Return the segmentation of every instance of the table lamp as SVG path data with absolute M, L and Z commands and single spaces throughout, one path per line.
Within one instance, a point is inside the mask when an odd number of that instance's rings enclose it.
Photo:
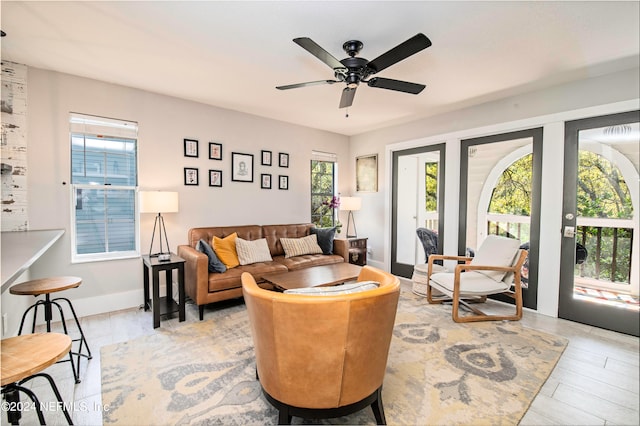
M 354 218 L 353 217 L 353 211 L 357 211 L 361 209 L 361 198 L 357 197 L 341 197 L 340 203 L 341 202 L 340 206 L 341 210 L 348 211 L 348 221 L 346 233 L 346 238 L 357 238 L 357 231 Z M 354 232 L 352 236 L 349 232 L 350 226 L 353 220 L 353 224 Z
M 159 261 L 170 257 L 170 253 L 168 239 L 163 218 L 162 213 L 178 213 L 178 192 L 160 191 L 139 191 L 139 209 L 140 213 L 157 213 L 155 220 L 149 252 L 149 257 L 159 257 Z M 153 245 L 156 232 L 156 228 L 158 229 L 160 245 L 160 251 L 153 254 Z M 163 232 L 167 251 L 166 253 L 163 248 Z

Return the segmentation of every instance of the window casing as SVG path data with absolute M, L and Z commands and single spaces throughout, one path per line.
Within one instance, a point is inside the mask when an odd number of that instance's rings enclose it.
M 136 198 L 137 176 L 137 123 L 72 113 L 70 119 L 71 165 L 71 178 L 72 262 L 81 262 L 133 257 L 139 255 L 138 227 Z

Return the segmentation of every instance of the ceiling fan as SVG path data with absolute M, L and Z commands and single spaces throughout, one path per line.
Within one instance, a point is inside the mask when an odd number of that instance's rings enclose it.
M 293 41 L 333 69 L 335 80 L 323 80 L 280 86 L 275 87 L 280 90 L 285 90 L 316 85 L 345 82 L 346 86 L 342 92 L 339 108 L 344 108 L 352 105 L 356 90 L 360 83 L 366 83 L 370 87 L 380 88 L 414 94 L 418 94 L 424 89 L 426 85 L 379 77 L 369 77 L 415 54 L 432 45 L 431 41 L 421 32 L 379 56 L 372 61 L 356 56 L 363 47 L 363 42 L 356 40 L 351 40 L 344 43 L 343 48 L 349 57 L 340 61 L 330 54 L 311 39 L 306 37 L 296 38 Z

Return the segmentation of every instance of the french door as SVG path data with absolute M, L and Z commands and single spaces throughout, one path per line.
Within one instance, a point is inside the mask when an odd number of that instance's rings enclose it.
M 518 239 L 522 243 L 521 247 L 528 250 L 528 256 L 522 271 L 523 295 L 523 305 L 528 308 L 537 309 L 540 201 L 542 156 L 542 128 L 531 129 L 470 139 L 461 141 L 461 159 L 458 251 L 460 255 L 472 255 L 488 235 L 492 234 Z M 494 298 L 513 304 L 513 299 L 497 294 Z
M 565 160 L 564 175 L 560 288 L 558 315 L 562 318 L 632 335 L 639 336 L 640 321 L 638 305 L 639 265 L 638 223 L 639 219 L 638 204 L 639 191 L 638 184 L 639 152 L 639 111 L 624 113 L 566 122 L 565 127 Z
M 438 240 L 442 242 L 444 226 L 443 218 L 444 208 L 444 178 L 445 144 L 438 144 L 393 152 L 392 206 L 391 273 L 407 278 L 412 276 L 414 265 L 420 263 L 425 263 L 424 250 L 416 235 L 417 228 L 427 228 L 438 233 Z M 438 244 L 439 253 L 442 253 L 442 244 Z

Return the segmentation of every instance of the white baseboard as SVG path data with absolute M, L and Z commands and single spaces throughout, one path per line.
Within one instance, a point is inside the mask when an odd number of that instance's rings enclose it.
M 70 300 L 78 318 L 107 313 L 141 306 L 144 298 L 143 289 L 117 293 L 102 296 L 90 297 Z M 66 320 L 72 320 L 72 315 L 66 303 L 63 302 L 59 304 L 63 309 Z M 53 314 L 52 323 L 60 322 L 60 315 L 55 307 L 52 313 Z M 45 324 L 41 308 L 36 321 L 36 325 L 40 325 Z M 25 319 L 25 324 L 31 324 L 33 316 L 33 309 Z
M 112 294 L 105 296 L 92 297 L 80 299 L 74 299 L 72 302 L 78 318 L 82 317 L 100 314 L 122 310 L 141 306 L 143 302 L 144 297 L 142 289 Z

